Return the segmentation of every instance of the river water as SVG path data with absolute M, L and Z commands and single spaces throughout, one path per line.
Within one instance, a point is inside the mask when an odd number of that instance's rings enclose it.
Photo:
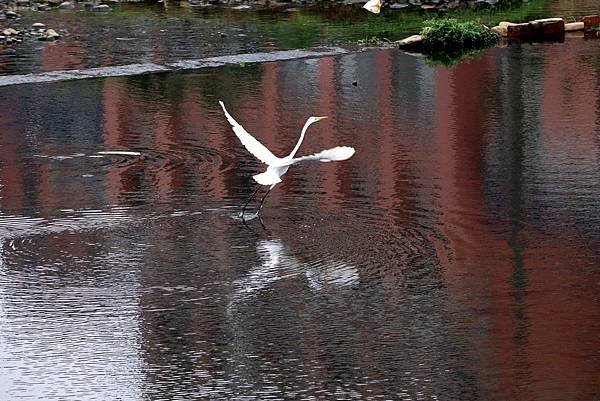
M 179 400 L 202 399 L 261 400 L 594 400 L 600 398 L 600 67 L 598 41 L 574 37 L 562 43 L 524 44 L 492 49 L 453 68 L 432 67 L 423 60 L 389 48 L 326 57 L 142 75 L 2 87 L 0 119 L 0 399 L 81 400 Z M 264 168 L 238 142 L 218 105 L 223 99 L 233 116 L 278 156 L 290 152 L 308 115 L 329 116 L 311 127 L 299 152 L 304 155 L 337 145 L 353 145 L 357 152 L 349 161 L 293 166 L 269 197 L 260 222 L 250 216 L 244 225 L 237 213 L 256 185 L 250 177 Z

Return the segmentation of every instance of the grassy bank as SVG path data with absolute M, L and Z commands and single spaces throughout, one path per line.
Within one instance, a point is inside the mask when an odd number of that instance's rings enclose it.
M 377 39 L 398 40 L 410 35 L 419 33 L 425 25 L 426 21 L 437 18 L 450 18 L 460 21 L 475 21 L 488 26 L 493 26 L 503 20 L 518 22 L 547 17 L 548 0 L 531 0 L 527 3 L 504 7 L 472 9 L 459 9 L 442 12 L 435 11 L 429 12 L 419 10 L 411 11 L 392 11 L 378 15 L 369 14 L 360 9 L 343 7 L 341 12 L 338 7 L 323 9 L 304 10 L 284 19 L 275 21 L 271 26 L 267 27 L 269 32 L 283 39 L 282 44 L 296 46 L 300 45 L 307 46 L 315 45 L 316 38 L 326 38 L 331 43 L 353 42 Z
M 197 46 L 212 45 L 220 46 L 226 42 L 235 47 L 244 47 L 250 40 L 239 39 L 238 33 L 244 35 L 259 47 L 266 43 L 280 49 L 303 48 L 322 45 L 350 44 L 361 41 L 371 43 L 381 40 L 395 41 L 420 32 L 427 20 L 440 17 L 451 18 L 461 21 L 475 21 L 491 26 L 502 20 L 526 21 L 547 16 L 547 0 L 531 0 L 509 7 L 453 10 L 442 13 L 437 11 L 387 11 L 379 15 L 373 15 L 358 7 L 328 7 L 302 8 L 293 12 L 266 10 L 235 11 L 225 7 L 204 8 L 166 7 L 154 4 L 114 4 L 112 13 L 99 13 L 79 12 L 62 13 L 57 10 L 41 13 L 22 11 L 27 20 L 21 22 L 26 25 L 32 22 L 43 22 L 50 26 L 63 26 L 66 31 L 74 30 L 96 32 L 118 32 L 118 36 L 136 36 L 136 40 L 161 41 L 171 41 L 171 33 L 175 39 L 190 36 L 190 43 Z M 220 30 L 230 33 L 227 37 L 220 37 Z M 238 32 L 231 32 L 230 27 L 239 27 Z M 198 38 L 197 32 L 202 32 L 204 37 Z M 90 35 L 96 41 L 101 39 Z M 133 35 L 127 27 L 132 27 Z

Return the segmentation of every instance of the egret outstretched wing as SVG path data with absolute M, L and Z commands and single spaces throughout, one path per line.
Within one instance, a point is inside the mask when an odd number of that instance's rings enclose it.
M 343 146 L 340 146 L 333 148 L 321 151 L 321 152 L 306 156 L 290 159 L 286 164 L 290 165 L 306 161 L 316 161 L 325 162 L 336 161 L 340 161 L 348 159 L 355 153 L 355 149 L 353 147 Z
M 281 159 L 276 156 L 242 127 L 228 112 L 225 107 L 223 102 L 219 101 L 227 119 L 232 126 L 234 132 L 246 149 L 262 162 L 269 165 L 279 164 Z

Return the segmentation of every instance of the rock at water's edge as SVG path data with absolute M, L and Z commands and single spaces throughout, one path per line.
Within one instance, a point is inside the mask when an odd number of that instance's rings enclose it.
M 60 34 L 58 34 L 55 30 L 51 29 L 47 29 L 42 35 L 38 37 L 38 40 L 43 41 L 52 41 L 56 40 L 60 38 Z
M 423 41 L 422 35 L 413 35 L 397 42 L 399 48 L 404 49 L 402 50 L 416 51 L 420 51 L 422 47 L 422 39 Z
M 91 10 L 97 12 L 110 12 L 112 11 L 111 7 L 105 4 L 99 4 L 101 5 L 93 6 Z
M 8 28 L 4 30 L 3 29 L 2 33 L 4 36 L 19 35 L 19 31 L 18 31 L 13 28 Z

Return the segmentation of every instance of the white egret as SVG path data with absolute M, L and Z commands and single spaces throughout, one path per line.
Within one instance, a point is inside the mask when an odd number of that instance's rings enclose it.
M 380 10 L 382 5 L 382 1 L 380 0 L 369 0 L 368 2 L 363 5 L 363 8 L 373 13 L 378 14 L 380 13 Z
M 327 117 L 309 117 L 304 126 L 301 132 L 299 140 L 289 155 L 282 158 L 276 156 L 268 149 L 242 127 L 227 111 L 223 102 L 219 101 L 226 117 L 232 127 L 234 132 L 246 149 L 258 159 L 262 162 L 267 165 L 266 171 L 252 177 L 259 184 L 263 186 L 269 186 L 268 190 L 261 200 L 258 210 L 257 215 L 259 215 L 265 199 L 269 193 L 278 183 L 282 182 L 281 178 L 288 170 L 291 165 L 301 162 L 310 161 L 319 161 L 323 162 L 338 161 L 349 159 L 355 152 L 354 148 L 346 146 L 340 146 L 325 150 L 311 155 L 294 158 L 303 140 L 308 127 L 312 124 Z M 247 201 L 242 208 L 241 215 L 243 218 L 245 209 L 249 202 L 254 198 L 260 187 L 260 185 Z

